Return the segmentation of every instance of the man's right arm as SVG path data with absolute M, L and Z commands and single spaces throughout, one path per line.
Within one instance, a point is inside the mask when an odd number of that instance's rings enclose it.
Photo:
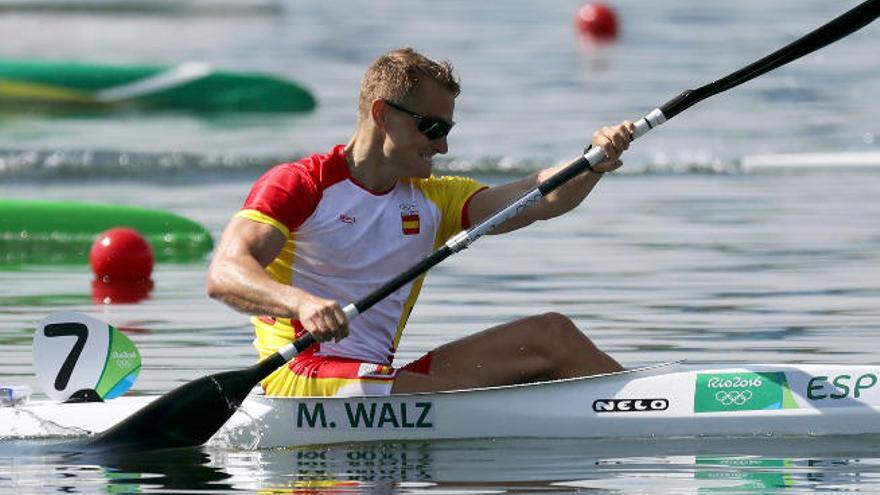
M 295 287 L 277 282 L 266 273 L 265 269 L 280 253 L 286 242 L 285 236 L 273 226 L 235 216 L 229 223 L 214 254 L 208 273 L 207 290 L 209 297 L 222 301 L 236 310 L 253 315 L 266 315 L 299 320 L 307 331 L 311 333 L 320 341 L 339 339 L 347 335 L 347 322 L 338 303 L 315 296 Z

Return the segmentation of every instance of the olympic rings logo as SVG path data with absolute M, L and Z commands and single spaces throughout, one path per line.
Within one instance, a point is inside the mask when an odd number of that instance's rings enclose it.
M 741 406 L 745 404 L 753 397 L 753 393 L 749 390 L 738 390 L 726 391 L 722 390 L 715 393 L 715 399 L 721 404 L 725 406 L 730 406 L 732 405 Z
M 113 351 L 109 359 L 113 361 L 116 367 L 122 369 L 126 369 L 134 365 L 138 364 L 137 358 L 137 354 L 135 352 L 127 351 Z

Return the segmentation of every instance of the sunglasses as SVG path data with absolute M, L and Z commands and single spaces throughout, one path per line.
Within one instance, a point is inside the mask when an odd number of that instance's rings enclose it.
M 392 102 L 388 100 L 384 100 L 386 104 L 395 109 L 405 113 L 415 118 L 418 122 L 417 126 L 418 130 L 430 140 L 436 140 L 447 136 L 455 124 L 435 117 L 429 117 L 413 112 L 398 104 Z

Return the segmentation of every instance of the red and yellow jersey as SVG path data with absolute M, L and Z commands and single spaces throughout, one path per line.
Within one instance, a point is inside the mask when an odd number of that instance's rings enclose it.
M 359 300 L 435 250 L 451 236 L 468 227 L 467 205 L 475 193 L 485 187 L 475 180 L 459 177 L 437 177 L 401 180 L 391 190 L 379 193 L 365 189 L 350 176 L 343 150 L 340 144 L 328 154 L 312 156 L 299 161 L 275 166 L 256 182 L 238 216 L 274 226 L 289 239 L 280 254 L 266 269 L 276 281 L 295 286 L 320 297 L 336 300 L 343 306 Z M 398 290 L 350 322 L 349 336 L 339 342 L 322 342 L 314 355 L 344 358 L 390 366 L 406 322 L 422 285 L 423 276 Z M 280 318 L 262 317 L 253 319 L 256 330 L 255 346 L 263 358 L 294 339 L 299 323 Z

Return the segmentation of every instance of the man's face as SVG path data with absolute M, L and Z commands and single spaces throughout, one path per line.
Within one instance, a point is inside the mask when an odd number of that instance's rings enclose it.
M 406 111 L 412 112 L 425 117 L 440 119 L 452 123 L 455 97 L 437 83 L 430 80 L 421 85 L 417 92 L 405 102 L 394 102 L 406 110 L 401 110 L 386 104 L 386 135 L 383 149 L 387 160 L 400 178 L 408 177 L 423 178 L 431 176 L 432 158 L 435 154 L 444 154 L 449 150 L 446 136 L 436 139 L 431 139 L 418 129 L 421 120 Z

